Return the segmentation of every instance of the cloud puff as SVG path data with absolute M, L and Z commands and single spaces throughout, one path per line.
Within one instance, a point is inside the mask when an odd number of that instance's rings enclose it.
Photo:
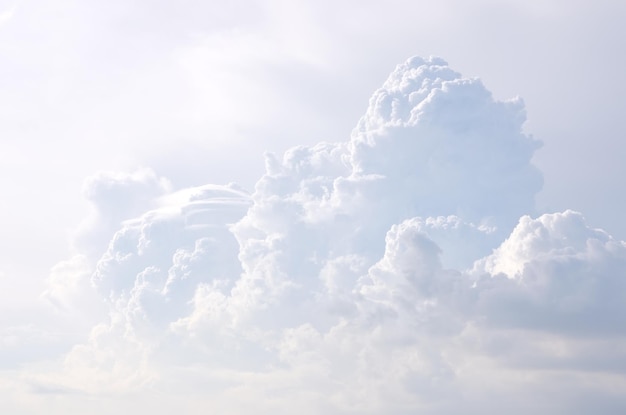
M 480 303 L 492 321 L 505 321 L 540 329 L 577 335 L 590 335 L 594 333 L 613 335 L 623 334 L 626 321 L 623 311 L 626 299 L 626 242 L 614 240 L 602 230 L 588 228 L 581 214 L 569 210 L 562 213 L 546 214 L 534 220 L 527 216 L 522 217 L 519 224 L 508 239 L 491 255 L 478 261 L 474 268 L 474 272 L 484 272 L 490 277 L 486 280 L 489 287 L 483 294 Z
M 83 195 L 90 204 L 92 209 L 91 215 L 82 224 L 75 237 L 75 247 L 84 254 L 92 256 L 97 256 L 101 254 L 111 236 L 119 227 L 124 220 L 133 218 L 154 207 L 154 202 L 157 197 L 164 195 L 171 191 L 171 186 L 168 180 L 162 177 L 158 177 L 152 170 L 144 168 L 131 173 L 109 172 L 100 172 L 85 179 L 83 187 Z
M 207 269 L 218 274 L 221 272 L 237 274 L 237 271 L 219 271 L 219 264 L 223 264 L 227 267 L 233 263 L 237 263 L 237 243 L 228 230 L 228 224 L 236 222 L 244 215 L 249 203 L 249 194 L 235 186 L 230 187 L 207 185 L 202 187 L 182 191 L 158 200 L 159 208 L 148 212 L 138 218 L 125 221 L 121 229 L 117 231 L 110 242 L 107 250 L 98 262 L 93 281 L 103 294 L 110 295 L 114 298 L 127 294 L 135 282 L 135 278 L 139 273 L 150 270 L 163 276 L 167 282 L 163 292 L 169 292 L 173 286 L 185 277 L 186 268 L 198 258 L 212 254 L 214 264 L 203 264 Z M 233 252 L 232 261 L 228 261 L 228 254 Z M 173 275 L 167 275 L 168 271 L 171 267 Z
M 306 413 L 458 413 L 481 413 L 513 404 L 519 414 L 533 408 L 543 413 L 584 413 L 579 402 L 607 401 L 622 407 L 623 382 L 609 389 L 587 387 L 589 375 L 601 386 L 622 375 L 626 355 L 613 345 L 623 343 L 626 244 L 588 226 L 580 214 L 570 211 L 533 217 L 533 197 L 541 187 L 541 176 L 530 162 L 537 143 L 523 132 L 524 110 L 521 100 L 497 102 L 479 80 L 463 78 L 439 58 L 413 58 L 398 66 L 374 96 L 348 142 L 292 148 L 281 157 L 266 154 L 266 172 L 251 195 L 236 187 L 208 185 L 171 194 L 154 174 L 93 179 L 87 187 L 101 218 L 108 214 L 121 224 L 93 268 L 91 282 L 110 307 L 110 321 L 93 328 L 90 339 L 67 354 L 62 372 L 43 375 L 36 381 L 96 394 L 126 390 L 153 391 L 176 389 L 215 410 L 231 413 L 265 412 L 286 413 L 304 407 Z M 552 392 L 538 404 L 528 399 L 543 389 Z M 66 280 L 58 276 L 75 265 L 59 266 L 54 281 Z
M 425 216 L 457 214 L 470 221 L 478 222 L 492 217 L 496 226 L 512 226 L 520 215 L 532 211 L 534 194 L 541 188 L 541 175 L 529 161 L 539 144 L 521 131 L 525 116 L 522 100 L 518 99 L 502 102 L 496 101 L 478 79 L 467 79 L 450 69 L 443 60 L 436 58 L 413 58 L 398 66 L 372 98 L 366 114 L 359 122 L 352 135 L 350 160 L 354 175 L 383 175 L 385 188 L 394 189 L 394 203 L 405 203 L 416 215 Z

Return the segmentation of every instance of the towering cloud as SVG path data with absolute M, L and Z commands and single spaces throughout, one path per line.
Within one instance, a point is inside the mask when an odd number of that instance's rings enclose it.
M 91 281 L 110 309 L 110 320 L 93 329 L 90 339 L 67 354 L 63 370 L 38 376 L 35 383 L 96 394 L 133 390 L 146 398 L 152 391 L 177 390 L 211 412 L 238 413 L 256 412 L 330 414 L 480 413 L 507 408 L 508 413 L 587 413 L 587 404 L 603 400 L 611 408 L 625 408 L 623 375 L 624 343 L 626 244 L 588 226 L 580 214 L 570 211 L 535 217 L 533 198 L 541 186 L 541 175 L 529 161 L 539 144 L 523 132 L 524 110 L 521 100 L 497 102 L 479 80 L 463 78 L 439 58 L 412 58 L 397 67 L 378 91 L 348 141 L 293 148 L 281 156 L 266 154 L 266 172 L 250 195 L 237 187 L 208 185 L 173 193 L 153 173 L 119 177 L 100 176 L 87 186 L 102 222 L 113 218 L 120 226 L 92 268 Z M 83 259 L 57 269 L 64 272 L 89 270 Z

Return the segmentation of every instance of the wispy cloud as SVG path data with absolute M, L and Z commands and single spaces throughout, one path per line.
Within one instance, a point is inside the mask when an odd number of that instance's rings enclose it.
M 2 10 L 0 10 L 0 26 L 1 26 L 13 18 L 18 8 L 20 2 L 16 2 L 16 3 L 9 7 L 9 8 Z

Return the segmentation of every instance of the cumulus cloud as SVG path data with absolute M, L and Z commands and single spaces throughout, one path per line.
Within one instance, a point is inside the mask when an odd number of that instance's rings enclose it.
M 111 236 L 119 227 L 124 220 L 133 218 L 154 207 L 155 199 L 171 191 L 171 186 L 168 180 L 162 177 L 158 177 L 154 171 L 144 168 L 131 173 L 115 172 L 100 172 L 85 179 L 83 187 L 83 195 L 90 204 L 92 209 L 91 215 L 83 223 L 77 233 L 75 245 L 82 253 L 93 256 L 99 256 L 106 245 Z
M 536 216 L 532 199 L 541 186 L 541 176 L 530 161 L 539 144 L 523 132 L 524 112 L 522 100 L 496 101 L 479 80 L 464 78 L 439 58 L 413 58 L 398 66 L 374 96 L 348 141 L 296 147 L 279 156 L 266 154 L 266 170 L 251 195 L 234 185 L 208 185 L 171 193 L 165 180 L 148 171 L 130 175 L 101 175 L 88 181 L 86 195 L 97 206 L 93 229 L 115 229 L 104 251 L 89 265 L 89 256 L 60 264 L 53 273 L 49 295 L 59 299 L 86 280 L 108 305 L 111 319 L 93 328 L 90 338 L 68 352 L 61 369 L 36 376 L 32 381 L 49 388 L 53 385 L 92 394 L 173 390 L 212 410 L 230 413 L 268 412 L 288 414 L 301 407 L 305 413 L 435 414 L 480 413 L 499 408 L 522 414 L 533 408 L 542 413 L 585 413 L 578 401 L 604 401 L 623 409 L 625 355 L 618 346 L 624 343 L 626 244 L 588 226 L 581 214 L 572 211 Z M 600 386 L 621 378 L 612 388 L 589 387 L 590 376 Z M 544 389 L 551 391 L 536 401 L 529 399 Z
M 623 334 L 625 319 L 623 311 L 626 294 L 626 242 L 614 240 L 602 230 L 589 228 L 581 214 L 569 210 L 562 213 L 546 214 L 534 220 L 527 216 L 522 217 L 509 238 L 489 256 L 475 263 L 474 272 L 482 272 L 489 276 L 486 280 L 490 287 L 482 293 L 481 306 L 485 308 L 485 314 L 493 321 L 506 321 L 507 326 L 513 323 L 538 329 L 581 335 L 600 333 L 611 335 Z

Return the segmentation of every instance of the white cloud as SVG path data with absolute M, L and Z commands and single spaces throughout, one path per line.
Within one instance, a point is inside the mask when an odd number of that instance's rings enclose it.
M 58 408 L 84 407 L 86 399 L 54 392 L 62 390 L 93 397 L 134 395 L 113 409 L 124 412 L 143 402 L 165 414 L 172 406 L 193 413 L 208 410 L 227 413 L 271 412 L 288 414 L 301 407 L 305 413 L 433 414 L 478 413 L 507 409 L 511 413 L 587 413 L 593 402 L 605 401 L 608 411 L 624 408 L 624 341 L 626 243 L 588 226 L 581 215 L 572 211 L 534 216 L 534 196 L 541 188 L 541 176 L 530 162 L 538 143 L 521 131 L 525 112 L 521 100 L 496 101 L 479 80 L 463 78 L 439 58 L 413 58 L 398 66 L 374 96 L 349 141 L 291 148 L 282 157 L 266 154 L 266 171 L 251 195 L 236 186 L 205 185 L 172 193 L 166 180 L 147 170 L 128 175 L 100 174 L 87 181 L 86 192 L 96 211 L 81 237 L 86 241 L 113 235 L 107 244 L 76 244 L 101 251 L 101 256 L 79 256 L 58 265 L 51 274 L 47 297 L 61 304 L 80 304 L 75 297 L 98 294 L 108 305 L 110 319 L 95 326 L 87 340 L 74 346 L 54 370 L 29 370 L 23 374 L 28 384 L 57 396 Z
M 24 1 L 0 0 L 0 190 L 0 315 L 0 413 L 75 413 L 196 412 L 209 409 L 214 413 L 297 412 L 457 413 L 529 411 L 555 413 L 624 413 L 622 358 L 613 352 L 623 349 L 619 313 L 619 239 L 626 239 L 622 114 L 626 109 L 626 84 L 623 80 L 626 3 L 612 0 L 532 2 L 517 0 L 379 2 L 306 0 L 206 2 L 118 1 Z M 406 174 L 418 149 L 373 137 L 377 145 L 357 163 L 376 167 L 374 175 L 353 174 L 351 130 L 367 105 L 368 95 L 382 84 L 392 65 L 410 54 L 440 54 L 467 77 L 465 88 L 480 85 L 471 76 L 479 75 L 497 100 L 521 94 L 531 117 L 522 127 L 545 144 L 532 158 L 546 179 L 534 210 L 531 174 L 521 174 L 518 194 L 494 191 L 488 204 L 476 166 L 465 165 L 443 145 L 435 161 L 430 180 L 422 183 Z M 256 210 L 232 235 L 220 224 L 237 221 L 247 210 L 225 205 L 226 212 L 193 213 L 195 224 L 212 224 L 223 231 L 193 233 L 177 209 L 190 201 L 183 193 L 169 198 L 171 189 L 235 180 L 250 190 L 263 172 L 262 150 L 279 153 L 297 143 L 307 145 L 283 160 L 282 155 L 250 201 Z M 410 109 L 400 87 L 388 86 L 368 123 L 391 136 L 427 129 L 425 119 L 412 128 L 401 110 L 385 119 L 384 103 Z M 107 175 L 120 186 L 133 175 L 132 192 L 110 192 L 97 203 L 80 200 L 82 178 L 99 171 L 128 171 Z M 584 212 L 588 224 L 606 229 L 616 240 L 611 242 L 586 226 L 553 216 L 566 232 L 553 229 L 542 213 L 568 209 Z M 441 338 L 408 337 L 406 351 L 396 342 L 383 342 L 366 332 L 378 330 L 404 340 L 407 321 Z M 439 261 L 427 255 L 430 267 L 410 269 L 401 252 L 424 257 L 431 242 L 440 249 Z M 406 395 L 393 361 L 411 370 L 404 383 L 428 398 Z M 407 303 L 416 298 L 425 314 L 419 321 Z M 139 164 L 159 172 L 142 178 L 132 170 Z M 474 117 L 459 106 L 448 121 Z M 457 289 L 454 300 L 438 292 L 439 285 Z M 484 184 L 497 187 L 498 174 L 489 174 Z M 530 215 L 527 223 L 511 233 L 521 215 Z M 448 365 L 456 376 L 435 373 Z M 385 152 L 399 163 L 385 165 Z M 504 150 L 495 160 L 513 160 Z M 61 360 L 76 345 L 64 368 Z M 465 150 L 478 161 L 477 148 Z M 173 185 L 160 187 L 163 176 Z M 435 404 L 436 391 L 446 392 Z M 315 149 L 321 139 L 332 142 Z
M 170 186 L 166 179 L 158 178 L 152 170 L 142 169 L 130 174 L 102 172 L 90 177 L 85 180 L 83 192 L 86 198 L 94 204 L 101 215 L 109 215 L 117 218 L 121 215 L 128 215 L 132 217 L 144 211 L 149 207 L 148 203 L 156 197 L 168 191 Z
M 474 272 L 486 271 L 490 276 L 487 285 L 491 286 L 482 295 L 481 306 L 494 322 L 506 321 L 522 327 L 529 324 L 533 328 L 578 335 L 592 335 L 596 333 L 621 336 L 624 322 L 623 311 L 625 296 L 626 242 L 617 241 L 601 230 L 589 228 L 579 213 L 568 211 L 562 213 L 546 214 L 534 220 L 524 216 L 509 238 L 491 255 L 477 262 Z M 499 313 L 491 312 L 492 306 Z
M 184 4 L 112 1 L 101 4 L 60 0 L 54 3 L 36 1 L 22 2 L 0 33 L 2 133 L 0 186 L 3 190 L 0 257 L 5 273 L 16 275 L 33 291 L 53 264 L 68 256 L 67 244 L 60 242 L 85 214 L 78 189 L 83 178 L 97 170 L 130 170 L 137 165 L 147 165 L 169 178 L 176 188 L 235 180 L 250 188 L 264 169 L 259 153 L 267 148 L 281 153 L 292 144 L 344 140 L 366 105 L 368 94 L 382 82 L 394 63 L 411 54 L 441 53 L 466 75 L 480 75 L 498 99 L 522 94 L 533 119 L 525 126 L 546 144 L 535 158 L 547 180 L 538 200 L 541 211 L 572 209 L 584 211 L 589 220 L 623 239 L 620 217 L 624 204 L 621 175 L 623 154 L 618 123 L 625 103 L 620 71 L 624 64 L 620 45 L 624 6 L 611 0 L 598 3 L 552 1 L 535 5 L 517 0 L 483 1 L 470 5 L 460 1 L 375 3 L 296 0 L 292 3 L 243 1 L 223 3 L 188 1 Z M 9 9 L 15 2 L 6 0 L 0 8 Z M 38 252 L 36 261 L 31 260 L 32 251 Z

